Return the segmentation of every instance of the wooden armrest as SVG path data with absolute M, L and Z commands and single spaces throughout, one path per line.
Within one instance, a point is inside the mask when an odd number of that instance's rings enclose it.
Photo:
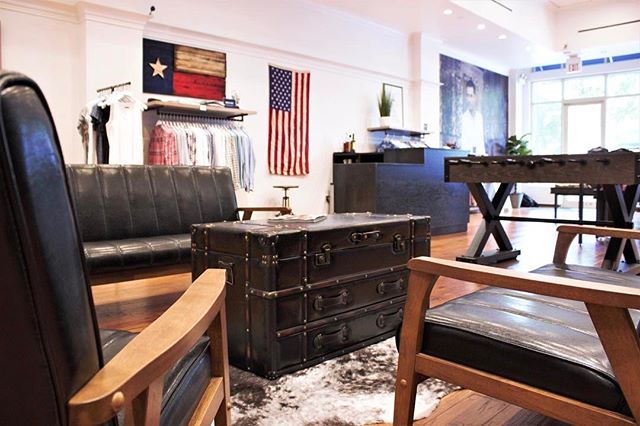
M 172 365 L 182 358 L 207 330 L 224 305 L 225 295 L 225 271 L 218 269 L 207 269 L 168 310 L 138 335 L 73 396 L 68 404 L 71 424 L 93 424 L 104 423 L 153 383 L 162 378 Z
M 460 280 L 533 293 L 594 304 L 623 308 L 640 308 L 640 289 L 613 284 L 599 283 L 511 270 L 441 259 L 426 257 L 419 257 L 409 261 L 408 266 L 410 270 L 424 273 L 434 277 L 430 281 L 434 283 L 438 276 L 444 276 Z
M 557 228 L 558 233 L 563 233 L 576 235 L 579 234 L 584 234 L 600 236 L 608 236 L 617 238 L 634 239 L 640 239 L 640 230 L 594 226 L 582 225 L 562 225 Z
M 605 227 L 582 225 L 562 225 L 557 228 L 558 234 L 554 254 L 553 263 L 557 265 L 565 264 L 569 248 L 576 235 L 580 234 L 584 234 L 600 236 L 607 236 L 615 238 L 632 239 L 640 239 L 640 230 Z M 615 269 L 615 265 L 607 263 L 605 259 L 602 267 L 606 269 Z
M 254 212 L 259 211 L 270 211 L 279 212 L 282 214 L 290 214 L 291 210 L 289 207 L 275 206 L 273 207 L 238 207 L 235 211 L 244 211 L 242 218 L 242 220 L 249 220 Z

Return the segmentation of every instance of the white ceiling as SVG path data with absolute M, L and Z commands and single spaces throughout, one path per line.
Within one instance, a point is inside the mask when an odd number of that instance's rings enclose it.
M 405 33 L 423 33 L 454 49 L 466 51 L 507 68 L 520 68 L 537 65 L 562 62 L 566 59 L 558 47 L 555 52 L 549 44 L 544 46 L 521 36 L 522 32 L 515 28 L 517 35 L 471 12 L 464 7 L 457 6 L 453 0 L 310 0 L 316 3 Z M 588 12 L 589 8 L 597 4 L 601 5 L 612 0 L 516 0 L 520 2 L 535 2 L 542 8 L 547 8 L 552 13 L 567 10 Z M 507 7 L 520 6 L 513 0 L 498 0 Z M 525 17 L 526 21 L 518 24 L 525 26 L 538 25 Z M 446 9 L 451 9 L 454 13 L 447 16 L 442 13 Z M 481 31 L 476 28 L 481 22 L 487 27 Z M 497 39 L 502 33 L 508 37 L 503 40 Z M 473 0 L 477 2 L 484 1 L 490 6 L 489 0 Z
M 558 7 L 567 7 L 585 3 L 589 3 L 593 0 L 549 0 L 551 3 Z

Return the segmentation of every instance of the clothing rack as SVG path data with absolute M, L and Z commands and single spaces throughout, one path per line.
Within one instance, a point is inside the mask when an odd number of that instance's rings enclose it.
M 110 91 L 112 94 L 115 90 L 116 89 L 131 86 L 131 82 L 130 81 L 128 82 L 122 83 L 104 87 L 96 90 L 97 93 L 101 93 L 106 91 Z

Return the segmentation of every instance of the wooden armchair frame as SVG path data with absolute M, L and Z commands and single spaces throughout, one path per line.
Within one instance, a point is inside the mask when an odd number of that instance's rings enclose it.
M 164 374 L 186 354 L 205 332 L 211 340 L 210 348 L 212 377 L 190 421 L 190 425 L 210 425 L 215 418 L 216 426 L 230 425 L 230 393 L 225 308 L 225 271 L 217 269 L 209 269 L 203 273 L 167 311 L 140 333 L 71 398 L 68 405 L 70 423 L 79 425 L 104 423 L 124 408 L 126 424 L 152 425 L 159 424 Z
M 243 211 L 242 220 L 250 220 L 254 212 L 278 212 L 282 214 L 290 214 L 292 210 L 288 207 L 240 207 L 235 210 L 238 212 Z
M 611 424 L 636 424 L 640 419 L 640 340 L 627 309 L 640 309 L 640 289 L 620 285 L 606 284 L 521 272 L 434 258 L 423 257 L 412 259 L 409 263 L 410 275 L 405 313 L 402 327 L 395 399 L 394 425 L 412 424 L 417 384 L 428 377 L 438 378 L 572 424 L 594 425 Z M 421 353 L 425 314 L 433 287 L 440 276 L 488 285 L 584 302 L 631 411 L 633 418 L 486 372 Z M 607 235 L 619 238 L 640 238 L 640 231 L 584 226 L 560 226 L 553 263 L 564 263 L 570 243 L 579 234 Z

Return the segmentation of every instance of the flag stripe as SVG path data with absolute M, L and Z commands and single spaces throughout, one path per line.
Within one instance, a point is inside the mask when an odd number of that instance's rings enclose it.
M 273 175 L 275 172 L 274 166 L 275 162 L 275 136 L 274 129 L 275 115 L 273 109 L 269 108 L 269 130 L 268 153 L 268 158 L 269 172 Z
M 298 77 L 296 81 L 296 138 L 295 142 L 296 156 L 295 154 L 293 173 L 300 176 L 299 160 L 300 162 L 300 145 L 301 141 L 300 137 L 301 115 L 301 107 L 302 101 L 300 89 L 304 76 L 302 74 L 298 74 Z
M 297 112 L 297 108 L 299 104 L 299 100 L 297 97 L 297 88 L 298 82 L 300 78 L 299 73 L 293 73 L 292 87 L 293 93 L 293 102 L 291 110 L 291 118 L 290 127 L 291 131 L 289 159 L 289 168 L 288 170 L 290 175 L 295 175 L 295 161 L 297 154 L 297 124 L 298 116 Z
M 308 117 L 309 113 L 308 106 L 309 95 L 310 79 L 310 74 L 306 73 L 305 77 L 304 92 L 303 98 L 305 99 L 303 106 L 303 150 L 304 154 L 303 161 L 303 167 L 302 174 L 308 174 L 309 172 L 308 156 L 309 154 L 308 138 L 309 134 L 308 123 Z

